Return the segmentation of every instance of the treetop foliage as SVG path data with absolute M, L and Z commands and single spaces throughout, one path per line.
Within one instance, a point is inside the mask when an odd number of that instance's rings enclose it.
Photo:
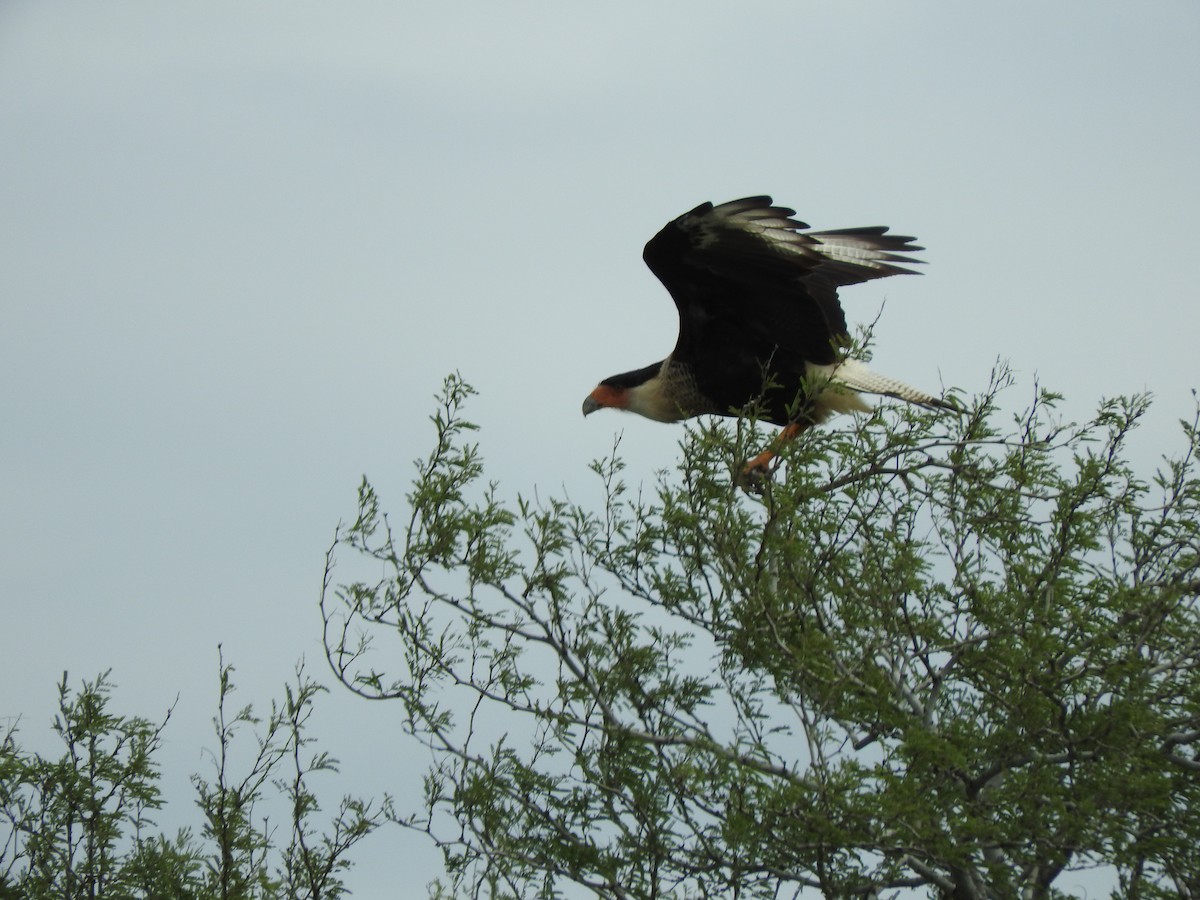
M 594 510 L 563 496 L 505 498 L 486 470 L 463 406 L 473 392 L 457 375 L 447 379 L 434 417 L 434 450 L 420 462 L 403 518 L 394 521 L 364 478 L 356 517 L 330 548 L 322 598 L 329 663 L 351 691 L 399 704 L 410 732 L 433 749 L 424 809 L 402 818 L 442 847 L 455 890 L 472 896 L 557 897 L 571 883 L 599 896 L 624 898 L 825 896 L 1058 897 L 1064 874 L 1097 866 L 1113 867 L 1117 897 L 1195 896 L 1200 890 L 1200 481 L 1196 476 L 1198 417 L 1182 421 L 1180 449 L 1147 478 L 1129 461 L 1129 438 L 1150 404 L 1146 396 L 1108 400 L 1081 426 L 1058 421 L 1055 395 L 1043 390 L 1011 421 L 1000 405 L 1013 380 L 1002 370 L 958 417 L 899 405 L 809 431 L 782 449 L 783 466 L 756 496 L 739 490 L 734 474 L 770 438 L 752 419 L 700 421 L 683 430 L 680 463 L 645 486 L 630 485 L 618 448 L 592 466 L 604 499 Z M 361 562 L 368 577 L 333 583 L 334 558 Z
M 315 774 L 337 772 L 337 760 L 314 747 L 308 728 L 315 698 L 325 690 L 297 667 L 296 679 L 263 717 L 250 705 L 232 709 L 233 667 L 221 661 L 211 776 L 192 777 L 203 822 L 200 835 L 183 828 L 172 838 L 158 831 L 152 815 L 164 805 L 156 759 L 170 712 L 157 724 L 143 718 L 120 716 L 111 711 L 112 685 L 107 672 L 73 690 L 65 673 L 59 687 L 59 710 L 53 726 L 64 747 L 60 758 L 48 758 L 21 750 L 15 724 L 0 736 L 0 900 L 82 900 L 146 898 L 150 900 L 331 900 L 348 895 L 343 878 L 351 863 L 348 852 L 388 816 L 390 800 L 366 802 L 346 795 L 327 824 L 315 822 L 321 808 L 311 783 Z M 250 729 L 256 749 L 246 765 L 234 761 L 234 745 L 244 745 Z M 283 800 L 282 827 L 270 823 L 271 794 Z

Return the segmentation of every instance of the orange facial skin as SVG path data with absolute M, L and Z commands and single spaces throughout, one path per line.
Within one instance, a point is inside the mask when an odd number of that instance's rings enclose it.
M 583 411 L 585 416 L 601 408 L 608 408 L 625 409 L 628 405 L 628 389 L 601 384 L 595 388 L 584 402 Z

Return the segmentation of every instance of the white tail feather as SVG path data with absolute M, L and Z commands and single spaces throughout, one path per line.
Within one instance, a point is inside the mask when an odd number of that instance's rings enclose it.
M 895 397 L 912 403 L 936 406 L 946 405 L 942 400 L 899 381 L 874 372 L 863 362 L 853 359 L 847 359 L 837 364 L 824 366 L 809 364 L 808 369 L 810 377 L 827 378 L 829 385 L 819 396 L 818 405 L 826 408 L 829 412 L 870 411 L 871 407 L 857 392 L 877 394 Z

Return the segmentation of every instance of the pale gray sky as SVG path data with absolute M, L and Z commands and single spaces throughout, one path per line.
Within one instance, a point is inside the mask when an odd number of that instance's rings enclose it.
M 701 202 L 768 192 L 817 228 L 886 223 L 926 245 L 927 275 L 862 285 L 842 293 L 849 320 L 870 321 L 886 297 L 874 367 L 918 386 L 981 390 L 997 356 L 1012 361 L 1029 395 L 1033 376 L 1067 395 L 1066 413 L 1083 418 L 1101 397 L 1150 389 L 1160 400 L 1145 429 L 1148 459 L 1171 446 L 1200 374 L 1195 352 L 1200 316 L 1194 273 L 1200 193 L 1200 6 L 1193 0 L 1014 2 L 489 3 L 3 2 L 0 6 L 0 605 L 0 718 L 21 714 L 26 744 L 46 743 L 56 679 L 113 669 L 119 711 L 153 716 L 180 696 L 163 761 L 182 822 L 189 814 L 188 774 L 204 766 L 219 641 L 239 671 L 242 701 L 272 697 L 302 654 L 324 678 L 316 604 L 323 554 L 365 471 L 398 510 L 414 459 L 429 448 L 431 395 L 456 368 L 481 392 L 472 410 L 491 469 L 509 494 L 590 484 L 585 463 L 606 451 L 619 428 L 633 478 L 672 463 L 677 429 L 607 413 L 582 420 L 579 403 L 599 378 L 662 358 L 674 342 L 674 307 L 640 260 L 641 245 L 667 220 Z M 320 705 L 325 748 L 344 759 L 351 789 L 416 797 L 426 755 L 401 740 L 388 712 L 334 693 Z M 437 856 L 416 836 L 390 833 L 363 846 L 351 884 L 364 899 L 438 874 Z

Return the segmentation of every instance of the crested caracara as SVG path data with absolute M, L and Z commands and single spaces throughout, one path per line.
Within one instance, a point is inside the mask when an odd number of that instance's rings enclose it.
M 584 415 L 605 407 L 627 410 L 658 421 L 672 422 L 703 414 L 738 415 L 757 402 L 763 418 L 784 427 L 786 439 L 838 412 L 871 410 L 859 392 L 893 396 L 913 403 L 949 407 L 943 400 L 871 371 L 863 362 L 845 356 L 850 337 L 837 292 L 839 287 L 912 270 L 896 264 L 920 262 L 900 254 L 921 250 L 910 237 L 892 235 L 879 226 L 816 232 L 794 218 L 794 210 L 772 206 L 771 197 L 757 196 L 720 204 L 704 203 L 668 224 L 644 246 L 644 261 L 671 294 L 679 314 L 679 334 L 674 348 L 665 360 L 604 379 L 583 402 Z M 747 467 L 764 467 L 772 454 L 764 453 Z

